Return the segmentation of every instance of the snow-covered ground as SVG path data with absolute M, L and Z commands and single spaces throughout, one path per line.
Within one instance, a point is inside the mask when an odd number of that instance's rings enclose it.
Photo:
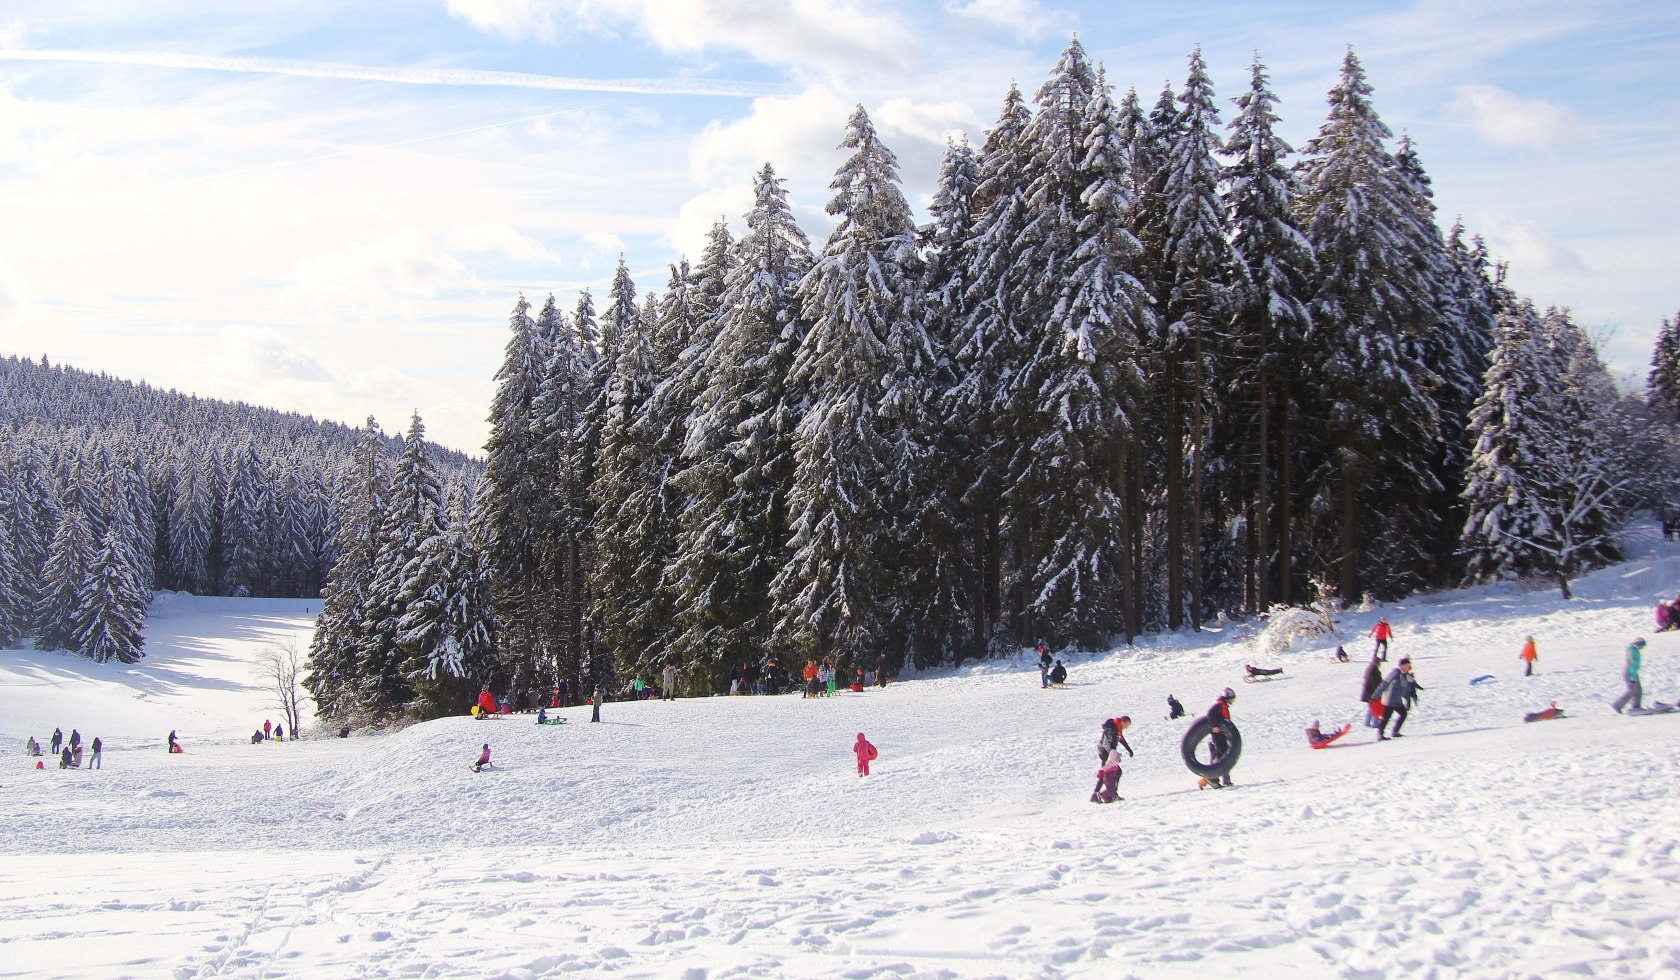
M 153 611 L 143 664 L 95 666 L 58 653 L 0 652 L 0 738 L 15 762 L 0 779 L 0 976 L 543 976 L 573 973 L 637 976 L 1284 976 L 1680 975 L 1680 835 L 1674 813 L 1680 714 L 1632 718 L 1612 713 L 1626 641 L 1646 634 L 1646 700 L 1680 696 L 1680 634 L 1651 634 L 1649 606 L 1680 591 L 1680 547 L 1640 533 L 1628 541 L 1639 558 L 1578 581 L 1576 601 L 1509 586 L 1446 593 L 1344 615 L 1340 635 L 1355 661 L 1332 663 L 1330 638 L 1269 658 L 1287 672 L 1269 683 L 1241 684 L 1241 664 L 1260 660 L 1249 626 L 1159 638 L 1074 662 L 1067 690 L 1041 690 L 1029 659 L 984 663 L 834 699 L 718 698 L 606 705 L 599 726 L 573 708 L 566 726 L 535 727 L 530 719 L 445 719 L 391 735 L 252 746 L 245 739 L 271 710 L 247 663 L 263 641 L 309 630 L 308 602 L 165 597 Z M 1411 655 L 1424 690 L 1403 740 L 1377 744 L 1362 726 L 1329 751 L 1308 750 L 1302 727 L 1355 720 L 1369 626 L 1384 613 L 1396 627 L 1393 656 Z M 1200 792 L 1178 757 L 1184 722 L 1163 719 L 1168 692 L 1198 715 L 1230 683 L 1246 746 L 1230 792 Z M 22 742 L 58 726 L 111 743 L 101 772 L 25 769 Z M 1120 805 L 1090 805 L 1099 720 L 1123 712 L 1135 718 Z M 861 730 L 881 749 L 874 776 L 856 778 L 849 746 Z M 1528 633 L 1539 641 L 1537 676 L 1524 679 L 1516 654 Z M 1569 718 L 1525 725 L 1521 716 L 1556 699 Z M 468 768 L 483 741 L 493 744 L 496 768 L 478 775 Z M 167 756 L 162 738 L 179 729 L 187 754 Z

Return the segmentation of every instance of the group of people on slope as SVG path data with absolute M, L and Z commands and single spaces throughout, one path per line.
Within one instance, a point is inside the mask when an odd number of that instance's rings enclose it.
M 1655 607 L 1655 615 L 1656 631 L 1661 632 L 1669 630 L 1680 629 L 1680 594 L 1677 594 L 1673 601 L 1661 602 Z
M 1403 736 L 1401 729 L 1422 688 L 1414 675 L 1411 658 L 1403 656 L 1384 679 L 1382 675 L 1381 659 L 1375 651 L 1363 677 L 1361 701 L 1369 710 L 1368 725 L 1377 728 L 1379 741 Z M 1392 734 L 1387 731 L 1391 720 L 1394 724 Z
M 269 720 L 265 720 L 261 729 L 254 732 L 251 738 L 251 744 L 259 744 L 265 741 L 285 741 L 284 726 L 274 724 Z M 299 737 L 295 729 L 293 739 L 295 740 Z
M 50 754 L 58 758 L 60 769 L 82 768 L 84 764 L 83 738 L 74 727 L 67 741 L 60 728 L 55 728 L 50 741 Z M 96 736 L 89 745 L 90 753 L 87 759 L 87 768 L 93 769 L 102 768 L 102 740 Z M 31 735 L 26 741 L 25 754 L 28 758 L 40 758 L 43 754 L 42 745 Z
M 1041 676 L 1041 688 L 1047 688 L 1052 685 L 1061 686 L 1065 684 L 1068 674 L 1066 666 L 1059 660 L 1052 657 L 1046 644 L 1041 641 L 1036 648 L 1039 658 L 1038 663 Z

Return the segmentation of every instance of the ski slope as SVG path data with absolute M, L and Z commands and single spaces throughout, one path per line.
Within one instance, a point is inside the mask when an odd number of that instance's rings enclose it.
M 1639 531 L 1627 540 L 1636 559 L 1576 581 L 1576 600 L 1510 586 L 1454 591 L 1344 614 L 1339 633 L 1354 662 L 1332 662 L 1333 637 L 1262 659 L 1249 625 L 1154 638 L 1104 654 L 1071 657 L 1068 688 L 1042 691 L 1031 657 L 969 665 L 834 699 L 728 697 L 604 705 L 601 725 L 571 708 L 565 726 L 536 727 L 531 719 L 445 719 L 389 735 L 250 746 L 248 733 L 269 715 L 247 662 L 263 641 L 308 632 L 304 601 L 161 598 L 148 627 L 150 656 L 140 666 L 90 665 L 60 654 L 0 653 L 0 736 L 15 764 L 1 771 L 0 976 L 297 976 L 1016 977 L 1343 976 L 1680 975 L 1680 837 L 1674 815 L 1680 716 L 1616 716 L 1624 644 L 1644 634 L 1646 701 L 1680 696 L 1680 633 L 1651 634 L 1650 605 L 1680 590 L 1680 547 Z M 1178 758 L 1182 721 L 1163 719 L 1169 692 L 1197 716 L 1230 684 L 1245 745 L 1231 791 L 1201 792 Z M 1396 628 L 1390 662 L 1409 654 L 1424 691 L 1402 739 L 1376 745 L 1356 703 L 1372 625 L 1383 614 Z M 103 771 L 27 770 L 19 753 L 28 734 L 46 741 L 54 725 L 110 742 Z M 1090 805 L 1099 721 L 1123 712 L 1135 719 L 1119 805 Z M 1310 751 L 1301 730 L 1313 720 L 1356 727 L 1331 749 Z M 857 778 L 849 746 L 861 730 L 881 749 L 872 777 Z M 1536 677 L 1524 679 L 1517 651 L 1530 633 L 1540 644 Z M 1241 683 L 1245 661 L 1286 669 L 1275 681 Z M 1524 725 L 1522 715 L 1557 700 L 1569 717 Z M 496 767 L 476 775 L 469 764 L 488 740 Z M 187 754 L 167 756 L 162 737 L 179 729 Z

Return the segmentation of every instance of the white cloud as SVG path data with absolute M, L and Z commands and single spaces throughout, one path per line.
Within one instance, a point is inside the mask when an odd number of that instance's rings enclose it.
M 1532 222 L 1521 218 L 1513 220 L 1484 216 L 1479 221 L 1494 258 L 1510 263 L 1512 270 L 1527 280 L 1533 281 L 1586 275 L 1589 271 L 1587 264 L 1577 252 L 1558 241 Z
M 740 51 L 764 63 L 842 72 L 859 66 L 903 70 L 915 60 L 915 43 L 901 19 L 864 0 L 449 0 L 449 11 L 479 29 L 516 39 L 553 41 L 573 31 L 608 34 L 621 27 L 643 35 L 663 52 L 700 53 L 716 49 Z
M 1003 29 L 1023 40 L 1036 40 L 1052 34 L 1065 34 L 1073 27 L 1073 18 L 1048 11 L 1039 0 L 969 0 L 962 2 L 946 1 L 944 10 L 953 17 Z
M 690 168 L 696 180 L 705 185 L 734 182 L 749 184 L 754 173 L 767 161 L 783 176 L 823 174 L 822 187 L 840 159 L 837 149 L 853 106 L 825 85 L 815 85 L 793 96 L 755 99 L 748 116 L 726 123 L 711 122 L 693 140 L 690 151 Z
M 719 218 L 725 219 L 737 236 L 741 233 L 740 218 L 751 208 L 753 201 L 753 189 L 750 176 L 729 184 L 708 189 L 682 203 L 675 219 L 669 226 L 664 236 L 670 247 L 697 262 L 704 251 L 711 230 Z
M 15 18 L 11 18 L 0 22 L 0 48 L 8 48 L 13 47 L 21 41 L 26 32 L 26 26 L 22 20 Z
M 23 286 L 15 271 L 4 259 L 0 257 L 0 330 L 10 331 L 24 319 L 28 310 L 28 300 Z
M 296 300 L 341 314 L 351 310 L 365 317 L 407 307 L 410 300 L 431 298 L 443 287 L 452 286 L 468 277 L 468 267 L 431 237 L 413 229 L 389 234 L 376 240 L 352 244 L 303 259 L 296 264 L 287 292 Z
M 328 380 L 331 375 L 313 354 L 293 344 L 279 332 L 269 327 L 230 325 L 222 329 L 213 339 L 205 356 L 196 360 L 200 369 L 194 373 L 217 378 L 232 385 L 256 387 L 273 382 L 316 382 Z
M 782 91 L 781 85 L 688 77 L 603 79 L 469 69 L 388 67 L 329 62 L 237 56 L 215 56 L 168 52 L 43 49 L 17 49 L 0 46 L 0 60 L 146 66 L 160 68 L 385 82 L 410 85 L 519 88 L 570 91 L 607 92 L 649 95 L 752 96 Z M 495 4 L 524 3 L 528 0 L 495 0 Z
M 979 134 L 984 128 L 984 124 L 971 106 L 963 102 L 919 103 L 907 98 L 895 98 L 885 102 L 870 115 L 886 141 L 893 146 L 893 136 L 901 136 L 933 145 L 942 149 L 947 139 L 958 134 Z
M 1560 146 L 1577 136 L 1581 130 L 1579 120 L 1568 109 L 1541 99 L 1523 99 L 1497 86 L 1486 84 L 1468 84 L 1457 87 L 1449 109 L 1454 116 L 1470 124 L 1481 138 L 1497 146 L 1548 149 Z

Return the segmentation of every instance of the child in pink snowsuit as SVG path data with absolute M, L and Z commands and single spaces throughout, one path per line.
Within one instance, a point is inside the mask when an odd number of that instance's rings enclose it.
M 854 753 L 857 759 L 858 776 L 863 777 L 869 775 L 869 763 L 878 757 L 877 749 L 866 739 L 864 733 L 859 732 L 854 747 Z

